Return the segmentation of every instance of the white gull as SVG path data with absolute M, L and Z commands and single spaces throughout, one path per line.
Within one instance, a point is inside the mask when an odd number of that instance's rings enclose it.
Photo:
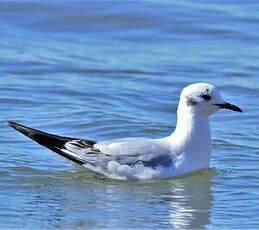
M 78 138 L 58 136 L 27 127 L 12 121 L 7 122 L 10 126 L 42 145 L 66 158 L 83 166 L 97 173 L 99 173 L 111 178 L 122 179 L 159 179 L 178 176 L 202 169 L 210 168 L 211 148 L 211 141 L 209 121 L 209 116 L 214 113 L 223 108 L 239 112 L 243 112 L 240 108 L 224 101 L 219 93 L 213 85 L 205 83 L 196 83 L 188 86 L 183 89 L 181 93 L 177 113 L 177 123 L 175 131 L 169 136 L 157 139 L 141 138 L 123 138 L 100 142 Z

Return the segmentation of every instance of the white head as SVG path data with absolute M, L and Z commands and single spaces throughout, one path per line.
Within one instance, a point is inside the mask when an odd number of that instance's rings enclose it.
M 236 106 L 232 104 L 225 102 L 217 90 L 216 87 L 210 84 L 206 83 L 197 83 L 189 85 L 183 89 L 181 93 L 179 105 L 179 109 L 189 109 L 193 112 L 195 113 L 199 113 L 203 115 L 208 116 L 218 111 L 218 110 L 223 108 L 228 109 L 239 112 L 242 112 L 242 110 Z

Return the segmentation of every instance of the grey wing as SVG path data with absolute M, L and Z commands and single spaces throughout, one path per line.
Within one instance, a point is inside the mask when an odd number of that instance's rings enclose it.
M 38 130 L 19 124 L 15 122 L 9 121 L 8 124 L 15 129 L 38 143 L 66 158 L 76 163 L 83 165 L 102 168 L 106 168 L 110 161 L 117 161 L 119 164 L 133 166 L 140 163 L 151 167 L 155 167 L 160 164 L 165 166 L 170 160 L 166 155 L 161 146 L 148 139 L 141 138 L 137 138 L 114 140 L 109 142 L 99 143 L 99 146 L 95 141 L 55 135 Z M 156 154 L 158 151 L 160 154 Z
M 114 161 L 122 165 L 134 166 L 138 164 L 142 164 L 147 167 L 151 167 L 154 168 L 160 165 L 163 166 L 167 166 L 171 165 L 172 161 L 169 155 L 164 153 L 158 154 L 152 154 L 140 152 L 133 154 L 114 154 L 106 153 L 102 151 L 97 147 L 82 140 L 74 140 L 66 143 L 63 149 L 60 149 L 65 153 L 74 155 L 80 159 L 87 166 L 88 164 L 94 167 L 100 167 L 106 169 L 109 162 Z

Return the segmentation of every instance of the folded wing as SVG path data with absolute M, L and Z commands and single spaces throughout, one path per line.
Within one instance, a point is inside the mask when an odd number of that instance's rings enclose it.
M 85 139 L 69 137 L 65 137 L 47 133 L 19 124 L 15 122 L 9 121 L 8 125 L 40 144 L 66 158 L 74 162 L 92 169 L 98 168 L 99 171 L 107 170 L 107 166 L 109 162 L 113 161 L 122 165 L 127 165 L 133 167 L 138 164 L 153 168 L 159 165 L 168 166 L 172 163 L 168 150 L 160 145 L 149 139 L 139 138 L 120 139 L 107 142 L 102 142 L 98 143 L 94 141 Z

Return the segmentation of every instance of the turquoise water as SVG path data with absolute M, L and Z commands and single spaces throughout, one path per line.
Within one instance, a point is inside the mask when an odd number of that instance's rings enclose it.
M 170 134 L 175 126 L 178 97 L 182 87 L 191 83 L 203 81 L 215 84 L 227 100 L 238 105 L 244 110 L 243 115 L 223 110 L 211 118 L 213 143 L 212 168 L 182 178 L 152 182 L 125 182 L 107 179 L 93 174 L 42 148 L 4 125 L 0 125 L 0 228 L 12 228 L 43 229 L 47 228 L 96 229 L 100 228 L 121 229 L 158 229 L 188 229 L 192 228 L 223 229 L 256 229 L 259 224 L 259 148 L 258 139 L 259 53 L 258 15 L 259 5 L 254 1 L 207 1 L 84 1 L 16 1 L 0 1 L 0 121 L 15 120 L 30 126 L 60 135 L 77 136 L 97 140 L 134 136 L 155 138 Z

